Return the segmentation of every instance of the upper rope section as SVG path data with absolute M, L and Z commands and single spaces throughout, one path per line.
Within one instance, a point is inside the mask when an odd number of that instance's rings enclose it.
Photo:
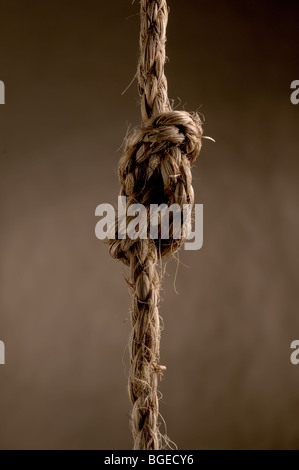
M 157 115 L 171 109 L 168 97 L 168 93 L 167 80 L 164 71 L 164 67 L 166 56 L 166 29 L 168 21 L 168 9 L 166 0 L 141 0 L 140 17 L 140 53 L 137 73 L 139 93 L 141 98 L 141 113 L 144 124 L 154 115 Z

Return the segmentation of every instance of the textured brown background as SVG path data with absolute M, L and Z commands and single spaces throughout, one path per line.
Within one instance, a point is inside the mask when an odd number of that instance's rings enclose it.
M 0 107 L 1 203 L 1 298 L 0 339 L 6 342 L 7 366 L 0 366 L 0 449 L 124 449 L 132 447 L 128 423 L 129 404 L 126 393 L 129 297 L 119 264 L 108 256 L 107 247 L 95 238 L 95 207 L 102 202 L 116 203 L 118 184 L 116 170 L 120 146 L 128 125 L 140 123 L 136 82 L 121 96 L 135 74 L 138 48 L 138 2 L 80 0 L 0 0 L 0 79 L 6 83 L 6 104 Z M 290 83 L 299 77 L 298 56 L 299 2 L 170 0 L 167 53 L 170 59 L 166 66 L 170 97 L 190 111 L 199 109 L 206 117 L 205 133 L 217 139 L 215 144 L 206 141 L 193 173 L 196 202 L 204 204 L 204 248 L 197 252 L 181 252 L 181 262 L 176 282 L 179 295 L 174 294 L 175 261 L 169 264 L 160 311 L 165 319 L 161 363 L 168 366 L 162 386 L 161 410 L 171 437 L 182 449 L 274 449 L 299 448 L 299 367 L 290 364 L 290 342 L 299 338 L 298 247 L 298 189 L 299 107 L 290 103 Z

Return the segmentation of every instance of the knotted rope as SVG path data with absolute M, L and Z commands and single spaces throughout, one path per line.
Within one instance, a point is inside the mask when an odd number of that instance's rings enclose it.
M 140 39 L 140 55 L 137 74 L 143 124 L 139 129 L 133 131 L 126 139 L 124 151 L 119 163 L 120 194 L 126 198 L 127 207 L 135 203 L 143 204 L 149 213 L 150 204 L 178 204 L 182 208 L 184 203 L 193 205 L 194 198 L 190 165 L 194 162 L 200 152 L 202 131 L 199 115 L 171 109 L 167 93 L 167 81 L 164 73 L 166 32 L 168 13 L 166 0 L 141 0 L 140 18 L 141 22 Z M 162 442 L 158 421 L 159 409 L 157 389 L 158 376 L 162 374 L 165 367 L 159 365 L 161 328 L 158 308 L 160 284 L 160 277 L 157 270 L 158 259 L 176 251 L 184 242 L 184 238 L 173 239 L 172 223 L 170 225 L 170 240 L 146 238 L 133 240 L 129 238 L 109 240 L 111 256 L 121 260 L 130 267 L 129 285 L 132 297 L 131 314 L 132 331 L 129 348 L 130 354 L 130 372 L 128 386 L 130 400 L 132 405 L 131 428 L 134 440 L 134 449 L 147 450 L 156 450 L 161 448 Z M 133 218 L 127 217 L 127 223 Z

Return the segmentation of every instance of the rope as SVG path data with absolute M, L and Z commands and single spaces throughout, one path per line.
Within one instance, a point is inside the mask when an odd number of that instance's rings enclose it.
M 176 203 L 182 208 L 184 203 L 193 205 L 194 197 L 190 164 L 197 158 L 200 151 L 202 131 L 200 117 L 196 114 L 190 114 L 184 111 L 172 111 L 167 93 L 167 81 L 164 73 L 166 34 L 168 12 L 166 0 L 141 0 L 140 17 L 141 22 L 140 37 L 140 54 L 137 73 L 143 124 L 126 138 L 124 151 L 119 163 L 120 194 L 126 197 L 127 207 L 134 203 L 144 204 L 149 216 L 150 204 L 165 204 L 170 205 Z M 129 345 L 130 357 L 130 371 L 128 385 L 129 396 L 132 405 L 131 426 L 134 442 L 134 450 L 157 450 L 162 448 L 162 438 L 159 428 L 159 407 L 157 390 L 158 378 L 166 368 L 159 365 L 161 328 L 158 308 L 160 285 L 157 262 L 159 258 L 175 252 L 184 242 L 184 238 L 173 239 L 173 225 L 170 219 L 170 240 L 139 239 L 133 240 L 129 238 L 109 240 L 111 256 L 121 260 L 130 267 L 130 277 L 128 281 L 132 298 L 131 311 L 132 332 Z M 127 217 L 127 223 L 133 218 Z

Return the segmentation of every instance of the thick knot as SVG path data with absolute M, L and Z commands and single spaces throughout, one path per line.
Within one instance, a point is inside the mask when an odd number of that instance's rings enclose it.
M 134 198 L 137 203 L 152 203 L 148 196 L 156 195 L 156 201 L 160 196 L 160 202 L 171 202 L 162 197 L 161 191 L 170 197 L 178 182 L 182 181 L 187 186 L 191 186 L 190 164 L 194 162 L 200 152 L 202 131 L 200 117 L 196 114 L 190 114 L 184 111 L 170 111 L 155 116 L 148 121 L 146 125 L 136 130 L 127 138 L 124 152 L 119 164 L 119 176 L 122 187 L 122 195 Z M 156 181 L 160 176 L 160 182 Z
M 127 137 L 124 151 L 119 163 L 119 177 L 121 185 L 121 195 L 127 197 L 127 205 L 138 203 L 143 205 L 148 209 L 151 204 L 165 204 L 169 205 L 178 204 L 182 209 L 184 204 L 194 205 L 194 195 L 192 185 L 191 165 L 199 155 L 201 147 L 202 126 L 198 114 L 190 114 L 184 111 L 169 111 L 155 116 L 147 121 L 146 125 L 137 129 Z M 120 259 L 128 261 L 130 251 L 135 241 L 126 239 L 112 241 L 111 254 Z M 182 244 L 182 240 L 173 240 L 171 229 L 169 240 L 157 240 L 156 244 L 162 256 L 174 251 Z

